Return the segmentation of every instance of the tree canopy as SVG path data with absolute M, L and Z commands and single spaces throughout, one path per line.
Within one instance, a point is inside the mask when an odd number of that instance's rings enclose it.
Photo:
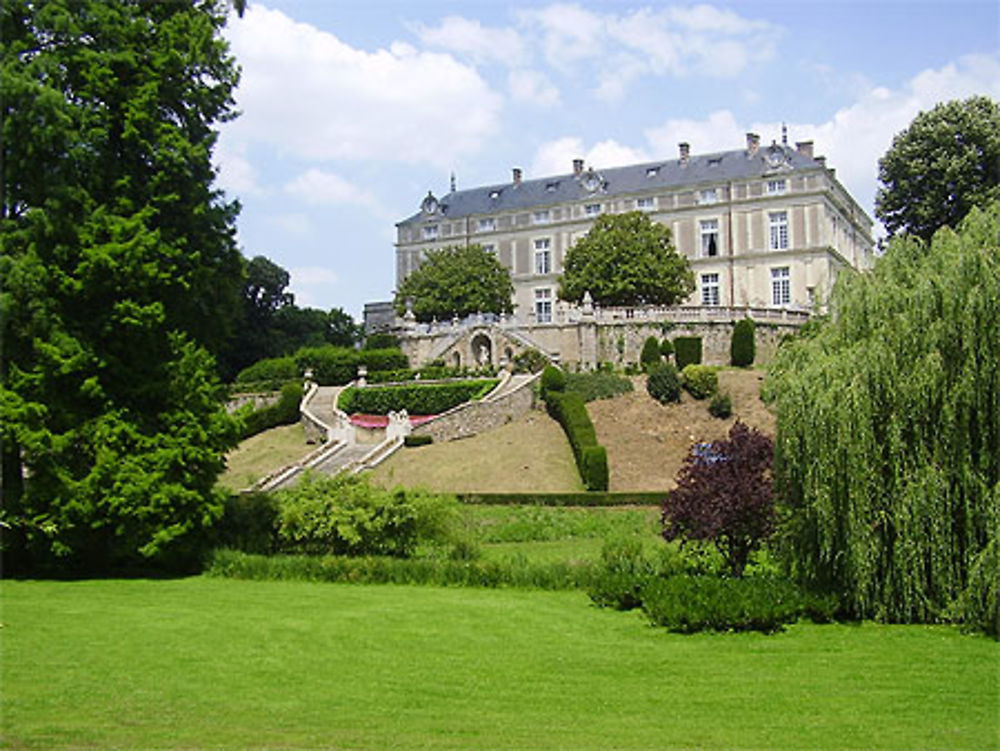
M 11 2 L 0 5 L 2 117 L 2 212 L 0 216 L 0 321 L 4 353 L 0 378 L 0 437 L 3 453 L 2 510 L 7 564 L 52 561 L 100 566 L 129 561 L 162 561 L 184 557 L 221 510 L 221 499 L 213 489 L 225 449 L 236 439 L 235 424 L 226 416 L 211 354 L 222 350 L 239 315 L 243 264 L 234 239 L 237 208 L 215 189 L 212 157 L 217 124 L 231 118 L 238 71 L 220 34 L 229 8 L 224 2 L 162 3 L 53 0 L 39 3 Z
M 479 313 L 511 313 L 513 309 L 512 298 L 514 291 L 509 272 L 500 262 L 495 255 L 477 243 L 466 246 L 454 246 L 428 251 L 422 264 L 401 282 L 395 296 L 395 307 L 400 316 L 406 312 L 408 300 L 412 301 L 412 310 L 418 321 L 427 322 L 436 318 L 442 320 Z
M 678 254 L 671 241 L 669 228 L 653 221 L 644 212 L 635 211 L 622 214 L 607 214 L 599 216 L 587 234 L 573 245 L 566 255 L 563 273 L 560 278 L 559 298 L 579 304 L 589 290 L 594 302 L 608 306 L 671 305 L 686 298 L 695 288 L 694 277 L 687 259 Z
M 1000 203 L 984 211 L 973 209 L 956 231 L 940 230 L 929 246 L 908 234 L 894 239 L 871 274 L 840 276 L 831 300 L 832 317 L 801 338 L 782 345 L 771 367 L 770 386 L 777 405 L 776 485 L 787 523 L 782 536 L 790 570 L 811 585 L 836 592 L 854 615 L 898 621 L 933 621 L 943 617 L 956 601 L 970 604 L 962 617 L 1000 631 L 1000 345 Z
M 917 116 L 907 129 L 896 135 L 890 148 L 879 162 L 879 179 L 882 184 L 877 194 L 875 212 L 891 235 L 906 232 L 929 241 L 935 231 L 943 226 L 955 227 L 974 205 L 983 207 L 1000 198 L 1000 104 L 983 95 L 967 99 L 949 101 Z

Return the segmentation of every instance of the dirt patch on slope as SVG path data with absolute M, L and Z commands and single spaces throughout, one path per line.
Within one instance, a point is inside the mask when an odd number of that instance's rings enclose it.
M 657 490 L 673 488 L 678 470 L 693 443 L 724 438 L 737 418 L 773 437 L 775 430 L 775 417 L 760 399 L 760 387 L 765 375 L 763 371 L 755 370 L 728 369 L 719 371 L 719 391 L 730 393 L 733 406 L 733 417 L 723 420 L 712 417 L 708 411 L 708 400 L 697 401 L 684 392 L 680 404 L 661 405 L 647 394 L 644 376 L 634 377 L 634 392 L 612 399 L 589 402 L 587 408 L 596 429 L 598 441 L 607 448 L 611 490 Z

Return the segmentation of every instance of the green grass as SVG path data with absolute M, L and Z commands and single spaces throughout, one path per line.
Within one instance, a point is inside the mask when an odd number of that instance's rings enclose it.
M 232 581 L 195 578 L 169 581 L 4 582 L 2 591 L 3 747 L 15 748 L 259 749 L 263 748 L 402 749 L 985 749 L 997 747 L 998 644 L 944 627 L 844 626 L 798 625 L 779 635 L 674 635 L 646 626 L 639 616 L 591 608 L 582 593 Z
M 306 444 L 305 431 L 299 423 L 270 429 L 243 441 L 226 456 L 227 470 L 219 477 L 218 484 L 228 490 L 237 491 L 247 488 L 271 472 L 300 459 L 315 449 L 315 445 Z

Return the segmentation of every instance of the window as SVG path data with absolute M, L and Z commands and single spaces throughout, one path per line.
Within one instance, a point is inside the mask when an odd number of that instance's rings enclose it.
M 497 189 L 490 192 L 490 199 L 495 201 L 499 199 L 502 191 L 498 189 Z
M 660 170 L 660 166 L 651 167 L 647 168 L 646 173 L 646 178 L 653 178 L 657 176 Z
M 655 209 L 655 198 L 651 197 L 642 197 L 637 199 L 636 205 L 637 209 L 647 211 Z
M 535 289 L 535 318 L 537 323 L 549 323 L 552 319 L 552 294 L 549 288 Z
M 423 227 L 423 238 L 426 240 L 435 240 L 438 236 L 438 231 L 439 227 L 435 224 L 436 225 L 430 225 Z
M 719 290 L 719 273 L 701 274 L 701 299 L 702 305 L 709 306 L 718 306 L 720 303 Z
M 719 223 L 718 219 L 710 219 L 700 221 L 701 251 L 701 257 L 713 257 L 718 255 L 718 243 Z
M 790 274 L 789 267 L 780 267 L 771 269 L 772 295 L 772 305 L 777 306 L 784 306 L 790 304 Z
M 602 213 L 602 209 L 601 204 L 597 203 L 585 205 L 584 210 L 585 215 L 589 217 L 598 215 Z
M 496 223 L 494 218 L 491 217 L 487 218 L 482 218 L 478 220 L 478 232 L 485 232 L 494 231 L 496 228 Z
M 788 227 L 787 212 L 774 212 L 769 214 L 769 246 L 771 250 L 786 250 L 788 247 Z
M 787 180 L 783 179 L 776 179 L 768 180 L 766 186 L 766 192 L 771 195 L 776 195 L 785 194 L 787 191 Z
M 546 191 L 550 193 L 556 192 L 559 186 L 559 181 L 554 181 L 546 184 Z
M 491 254 L 496 255 L 496 248 L 495 244 L 490 244 L 483 244 L 482 246 L 484 251 Z
M 535 273 L 541 275 L 547 274 L 551 273 L 551 242 L 549 238 L 543 238 L 534 240 L 535 260 Z
M 717 190 L 714 188 L 699 190 L 698 197 L 698 202 L 701 204 L 712 204 L 718 202 L 718 197 Z
M 533 213 L 532 218 L 534 224 L 546 224 L 550 222 L 550 214 L 549 210 L 541 210 Z

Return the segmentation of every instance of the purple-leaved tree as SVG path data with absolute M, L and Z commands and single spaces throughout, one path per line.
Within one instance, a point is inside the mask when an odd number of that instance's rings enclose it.
M 741 577 L 751 555 L 774 530 L 775 518 L 771 472 L 773 457 L 773 442 L 766 435 L 737 421 L 731 429 L 727 439 L 693 447 L 678 475 L 678 487 L 669 493 L 662 506 L 663 537 L 669 541 L 679 538 L 712 542 L 725 559 L 732 576 Z

